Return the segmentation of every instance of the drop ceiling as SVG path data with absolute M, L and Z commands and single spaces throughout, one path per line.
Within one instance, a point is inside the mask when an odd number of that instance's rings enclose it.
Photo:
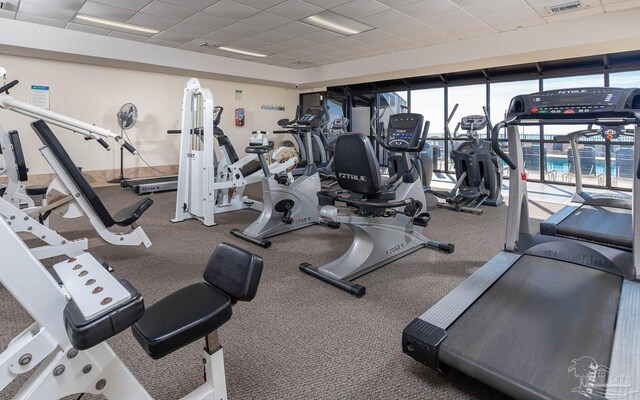
M 581 0 L 582 10 L 553 15 L 549 11 L 549 6 L 567 3 L 571 0 L 293 0 L 99 0 L 95 1 L 73 0 L 8 0 L 0 11 L 0 17 L 158 45 L 252 61 L 283 67 L 301 69 L 467 39 L 575 18 L 636 7 L 640 7 L 640 0 Z M 357 20 L 373 28 L 366 32 L 349 36 L 338 34 L 299 21 L 326 10 Z M 142 34 L 75 19 L 78 14 L 92 16 L 159 30 L 157 34 Z M 263 59 L 226 52 L 215 48 L 222 45 L 267 54 Z M 197 47 L 203 41 L 211 46 Z

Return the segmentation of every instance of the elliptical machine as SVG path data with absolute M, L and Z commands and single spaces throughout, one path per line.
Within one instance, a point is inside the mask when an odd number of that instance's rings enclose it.
M 312 148 L 312 134 L 326 124 L 326 108 L 323 106 L 311 107 L 298 119 L 280 125 L 288 130 L 273 131 L 277 134 L 288 134 L 299 135 L 304 132 L 304 143 L 308 161 L 302 174 L 294 179 L 291 173 L 280 175 L 271 173 L 265 156 L 272 149 L 267 146 L 249 146 L 244 151 L 249 154 L 257 154 L 259 160 L 265 176 L 262 180 L 263 208 L 259 217 L 243 231 L 234 227 L 230 232 L 235 236 L 265 248 L 269 247 L 271 243 L 267 238 L 310 226 L 321 222 L 318 206 L 317 194 L 321 189 L 320 177 L 314 159 Z M 334 228 L 339 228 L 340 224 L 329 221 L 325 224 Z
M 350 281 L 424 247 L 451 253 L 455 250 L 453 244 L 430 240 L 421 234 L 422 228 L 428 225 L 429 216 L 425 211 L 425 197 L 419 176 L 409 154 L 421 151 L 427 136 L 428 124 L 423 125 L 423 117 L 419 114 L 397 114 L 390 117 L 387 137 L 383 141 L 378 131 L 377 136 L 379 142 L 387 151 L 403 153 L 397 174 L 383 182 L 375 152 L 368 136 L 358 133 L 350 133 L 339 136 L 336 143 L 335 168 L 339 186 L 350 194 L 346 197 L 340 192 L 318 192 L 321 207 L 320 213 L 323 218 L 336 223 L 345 223 L 354 233 L 354 239 L 350 247 L 342 256 L 319 268 L 305 262 L 298 267 L 306 273 L 359 297 L 365 294 L 365 287 Z M 347 207 L 336 207 L 336 202 L 345 203 Z
M 502 177 L 500 171 L 499 161 L 489 142 L 479 137 L 478 131 L 487 127 L 492 128 L 486 109 L 482 107 L 485 115 L 472 115 L 463 117 L 451 135 L 449 125 L 459 105 L 456 104 L 446 121 L 445 128 L 451 144 L 451 156 L 456 172 L 456 184 L 450 192 L 446 193 L 432 192 L 438 196 L 445 198 L 446 203 L 439 203 L 437 206 L 459 212 L 467 212 L 479 215 L 484 212 L 480 207 L 484 204 L 492 206 L 497 206 L 503 203 L 503 197 L 501 193 Z M 469 140 L 455 148 L 453 139 L 458 139 L 465 137 Z M 465 130 L 464 134 L 457 135 L 459 129 Z

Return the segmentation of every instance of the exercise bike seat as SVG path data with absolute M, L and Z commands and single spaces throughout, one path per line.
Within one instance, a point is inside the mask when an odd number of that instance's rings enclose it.
M 149 356 L 155 359 L 163 357 L 182 347 L 199 339 L 216 330 L 227 322 L 232 316 L 231 305 L 237 301 L 251 301 L 256 293 L 263 266 L 262 258 L 230 244 L 222 243 L 216 247 L 206 266 L 203 276 L 204 282 L 192 284 L 171 294 L 147 308 L 143 317 L 132 326 L 133 335 Z
M 265 146 L 249 146 L 245 148 L 245 152 L 251 154 L 265 154 L 272 150 L 270 149 L 272 148 Z

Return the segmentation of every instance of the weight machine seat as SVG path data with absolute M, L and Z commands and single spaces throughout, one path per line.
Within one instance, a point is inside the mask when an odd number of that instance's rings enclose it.
M 231 305 L 237 301 L 250 301 L 255 297 L 263 266 L 262 258 L 230 244 L 222 243 L 216 247 L 206 266 L 203 276 L 204 282 L 193 284 L 175 292 L 147 308 L 144 316 L 132 326 L 133 334 L 148 355 L 155 359 L 160 358 L 215 331 L 230 319 L 232 315 Z
M 30 124 L 33 129 L 41 140 L 51 151 L 87 201 L 106 227 L 109 228 L 115 225 L 124 226 L 128 226 L 136 222 L 149 207 L 153 204 L 153 200 L 149 198 L 143 199 L 134 204 L 123 209 L 118 212 L 112 217 L 96 193 L 86 180 L 79 169 L 73 162 L 64 148 L 44 120 L 38 120 Z
M 25 188 L 25 192 L 27 195 L 34 196 L 42 196 L 46 195 L 48 187 L 49 186 L 28 186 Z

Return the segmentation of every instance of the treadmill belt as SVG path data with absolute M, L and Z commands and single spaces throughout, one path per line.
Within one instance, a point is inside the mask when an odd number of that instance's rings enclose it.
M 582 205 L 556 226 L 556 231 L 558 235 L 578 238 L 598 243 L 631 249 L 633 246 L 633 228 L 632 223 L 631 210 L 613 207 Z
M 582 394 L 571 392 L 580 385 L 580 380 L 569 370 L 574 360 L 590 356 L 602 365 L 609 365 L 622 278 L 615 275 L 565 262 L 524 255 L 447 330 L 447 337 L 440 348 L 439 357 L 443 363 L 518 399 L 586 399 Z M 577 370 L 580 376 L 584 363 L 579 362 Z

